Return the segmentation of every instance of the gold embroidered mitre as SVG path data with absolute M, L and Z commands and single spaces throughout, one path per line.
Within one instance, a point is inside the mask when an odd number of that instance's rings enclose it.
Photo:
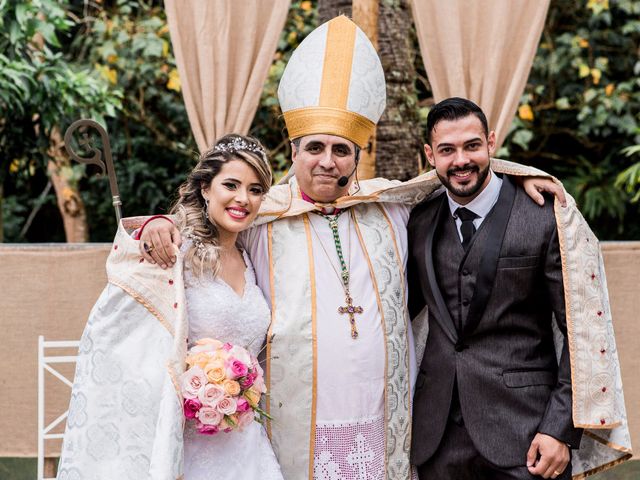
M 386 88 L 384 74 L 380 60 L 374 47 L 361 29 L 345 16 L 339 16 L 320 26 L 307 36 L 293 53 L 286 67 L 278 88 L 278 95 L 290 139 L 313 134 L 332 134 L 351 140 L 360 147 L 366 147 L 386 104 Z

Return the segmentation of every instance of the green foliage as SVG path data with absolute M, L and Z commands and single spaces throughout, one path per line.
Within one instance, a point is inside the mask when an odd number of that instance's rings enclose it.
M 104 115 L 114 115 L 120 107 L 120 91 L 109 89 L 105 82 L 85 65 L 75 63 L 62 53 L 70 35 L 77 24 L 68 16 L 71 6 L 68 1 L 55 0 L 36 0 L 17 2 L 0 0 L 0 90 L 0 177 L 7 199 L 2 206 L 7 241 L 17 241 L 15 225 L 25 223 L 27 206 L 34 206 L 41 190 L 48 180 L 46 175 L 47 153 L 51 131 L 56 125 L 61 127 L 80 117 L 91 117 L 104 122 Z M 53 195 L 49 197 L 49 205 L 56 204 Z M 69 173 L 82 169 L 78 167 Z
M 166 211 L 177 188 L 193 165 L 196 148 L 190 131 L 161 0 L 103 0 L 89 3 L 78 0 L 34 0 L 22 2 L 0 0 L 0 179 L 4 186 L 4 229 L 7 241 L 15 241 L 36 201 L 43 204 L 26 241 L 64 240 L 53 193 L 43 191 L 48 180 L 44 168 L 49 129 L 56 124 L 63 130 L 81 115 L 101 119 L 108 129 L 126 216 Z M 562 180 L 602 239 L 640 239 L 640 163 L 637 158 L 640 142 L 640 0 L 555 0 L 551 5 L 543 36 L 519 110 L 501 155 L 548 170 Z M 278 179 L 289 167 L 290 148 L 277 99 L 277 86 L 292 51 L 317 24 L 316 2 L 296 0 L 292 4 L 250 133 L 266 144 Z M 92 241 L 110 241 L 115 227 L 106 178 L 93 176 L 93 170 L 77 166 L 66 173 L 78 182 L 87 208 Z M 429 84 L 418 58 L 419 115 L 423 122 L 432 101 Z M 42 48 L 34 48 L 35 32 L 42 33 Z
M 94 67 L 112 91 L 123 91 L 122 110 L 116 118 L 108 119 L 107 126 L 125 215 L 130 216 L 167 211 L 175 192 L 195 163 L 197 149 L 192 137 L 182 96 L 163 6 L 161 2 L 141 2 L 130 0 L 117 0 L 91 12 L 92 19 L 74 38 L 69 53 L 77 61 Z M 88 219 L 92 241 L 110 241 L 115 228 L 107 181 L 103 177 L 88 176 L 81 182 L 83 199 L 91 214 Z
M 65 35 L 63 60 L 87 71 L 98 80 L 107 93 L 119 99 L 120 103 L 115 115 L 105 120 L 109 135 L 125 215 L 140 215 L 167 210 L 179 185 L 195 163 L 197 149 L 191 133 L 183 101 L 162 1 L 141 2 L 130 0 L 113 0 L 90 4 L 76 23 L 65 20 L 70 27 L 63 30 Z M 315 1 L 292 1 L 290 12 L 250 133 L 261 139 L 269 149 L 276 175 L 282 175 L 289 165 L 290 151 L 278 105 L 276 90 L 285 65 L 291 53 L 316 24 Z M 24 147 L 7 158 L 19 158 L 12 163 L 12 175 L 16 188 L 10 188 L 10 198 L 4 204 L 6 238 L 10 241 L 20 240 L 17 235 L 30 211 L 23 206 L 39 196 L 47 181 L 39 165 L 33 162 L 34 150 Z M 82 196 L 87 208 L 91 241 L 110 241 L 115 228 L 106 178 L 93 176 L 91 168 L 85 176 L 83 167 L 75 167 L 74 175 L 79 177 Z M 61 230 L 56 223 L 43 231 L 37 218 L 27 240 L 63 240 Z M 23 74 L 22 83 L 29 84 L 33 73 L 2 69 L 0 76 L 0 96 L 4 91 L 3 74 L 14 79 Z M 82 13 L 67 2 L 51 2 L 60 5 L 60 18 L 79 17 Z M 43 211 L 57 219 L 54 196 L 50 194 L 44 197 Z M 87 115 L 93 117 L 113 113 L 104 103 Z M 82 114 L 78 113 L 60 123 L 63 129 Z M 4 66 L 12 59 L 0 57 L 0 65 Z M 6 24 L 0 24 L 0 32 L 10 31 Z M 58 29 L 54 29 L 58 38 L 63 36 Z M 5 94 L 11 100 L 19 95 Z M 16 44 L 25 45 L 25 41 L 16 40 Z M 16 86 L 21 82 L 11 80 Z
M 631 166 L 631 159 L 622 152 L 624 147 L 640 143 L 640 21 L 640 2 L 636 0 L 557 0 L 551 4 L 541 42 L 519 110 L 519 117 L 515 120 L 502 152 L 515 161 L 534 165 L 555 175 L 562 180 L 599 236 L 605 239 L 640 239 L 640 210 L 631 200 L 638 200 L 638 167 Z
M 624 170 L 618 174 L 615 184 L 617 188 L 621 188 L 625 190 L 627 194 L 634 195 L 630 202 L 635 203 L 640 199 L 640 162 L 637 162 Z M 622 150 L 622 153 L 629 157 L 640 154 L 640 145 L 633 145 Z

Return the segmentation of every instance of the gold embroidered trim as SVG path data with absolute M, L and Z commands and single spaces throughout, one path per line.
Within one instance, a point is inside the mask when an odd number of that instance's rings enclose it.
M 266 342 L 266 348 L 265 381 L 267 388 L 267 392 L 271 391 L 271 339 L 273 328 L 275 322 L 276 304 L 273 256 L 273 221 L 267 225 L 267 239 L 268 247 L 269 269 L 270 294 L 271 298 L 271 321 L 267 333 Z M 271 441 L 272 436 L 272 429 L 271 420 L 267 419 L 266 425 L 267 435 Z M 266 395 L 265 406 L 267 413 L 271 414 L 270 407 L 271 409 L 270 395 Z
M 327 24 L 327 29 L 323 67 L 319 99 L 319 106 L 330 107 L 346 110 L 348 101 L 356 33 L 356 25 L 345 17 L 341 16 Z
M 315 451 L 316 418 L 317 400 L 317 311 L 316 284 L 312 243 L 308 214 L 304 214 L 303 219 L 308 248 L 309 268 L 309 273 L 311 285 L 311 302 L 312 332 L 313 370 L 311 415 L 309 457 L 309 479 L 313 478 Z
M 380 316 L 382 330 L 384 337 L 385 363 L 384 374 L 384 412 L 385 432 L 387 431 L 389 419 L 388 402 L 388 352 L 388 348 L 387 344 L 388 340 L 384 313 L 374 269 L 357 221 L 354 210 L 351 210 L 350 213 L 352 217 L 354 226 L 363 252 L 367 262 L 374 289 L 377 304 Z M 387 439 L 388 435 L 385 433 L 385 472 L 388 472 L 388 466 Z
M 108 281 L 112 284 L 117 286 L 121 288 L 132 297 L 146 308 L 151 314 L 155 316 L 158 320 L 167 330 L 171 335 L 172 337 L 176 336 L 172 326 L 168 323 L 161 313 L 152 306 L 151 302 L 138 292 L 126 284 L 118 280 L 113 278 L 109 278 Z
M 362 148 L 367 146 L 369 139 L 375 132 L 375 124 L 367 118 L 357 113 L 336 108 L 320 106 L 316 107 L 305 107 L 288 111 L 283 113 L 288 132 L 289 138 L 293 139 L 307 135 L 316 134 L 326 134 L 339 136 L 352 141 Z
M 403 303 L 405 306 L 403 313 L 405 322 L 406 336 L 406 350 L 405 361 L 407 365 L 407 380 L 410 386 L 411 378 L 409 351 L 410 347 L 408 329 L 412 327 L 408 322 L 408 313 L 406 305 L 407 304 L 406 283 L 403 264 L 400 255 L 395 232 L 393 225 L 382 205 L 376 203 L 376 205 L 387 222 L 389 227 L 393 242 L 395 254 L 402 285 Z M 412 412 L 412 395 L 411 388 L 407 388 L 408 406 L 409 412 Z M 412 432 L 412 422 L 409 420 L 408 427 L 408 434 L 409 444 L 411 444 Z

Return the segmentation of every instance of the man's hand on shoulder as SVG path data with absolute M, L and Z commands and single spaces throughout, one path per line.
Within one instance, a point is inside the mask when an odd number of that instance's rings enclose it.
M 161 268 L 165 269 L 172 266 L 177 261 L 172 244 L 180 247 L 182 241 L 180 233 L 176 226 L 171 222 L 166 219 L 158 218 L 150 221 L 144 228 L 140 237 L 139 249 L 141 254 L 145 260 L 153 264 L 158 264 Z
M 569 447 L 564 443 L 551 436 L 541 433 L 537 433 L 532 442 L 527 455 L 527 465 L 529 472 L 533 475 L 538 475 L 546 479 L 550 478 L 553 479 L 562 474 L 566 468 L 570 460 Z

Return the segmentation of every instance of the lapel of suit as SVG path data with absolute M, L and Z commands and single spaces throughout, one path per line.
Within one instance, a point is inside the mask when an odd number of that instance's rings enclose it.
M 425 259 L 428 283 L 438 311 L 435 317 L 449 338 L 453 343 L 457 343 L 458 339 L 458 334 L 454 323 L 441 292 L 437 282 L 433 260 L 434 248 L 434 240 L 436 231 L 441 228 L 449 213 L 447 195 L 443 193 L 441 202 L 432 225 L 426 229 L 427 233 L 425 247 Z
M 515 197 L 515 187 L 509 177 L 505 175 L 499 197 L 489 217 L 484 220 L 489 222 L 486 242 L 481 257 L 476 283 L 476 287 L 471 301 L 467 318 L 464 324 L 463 338 L 470 335 L 476 328 L 482 317 L 492 291 L 497 271 L 498 260 Z

